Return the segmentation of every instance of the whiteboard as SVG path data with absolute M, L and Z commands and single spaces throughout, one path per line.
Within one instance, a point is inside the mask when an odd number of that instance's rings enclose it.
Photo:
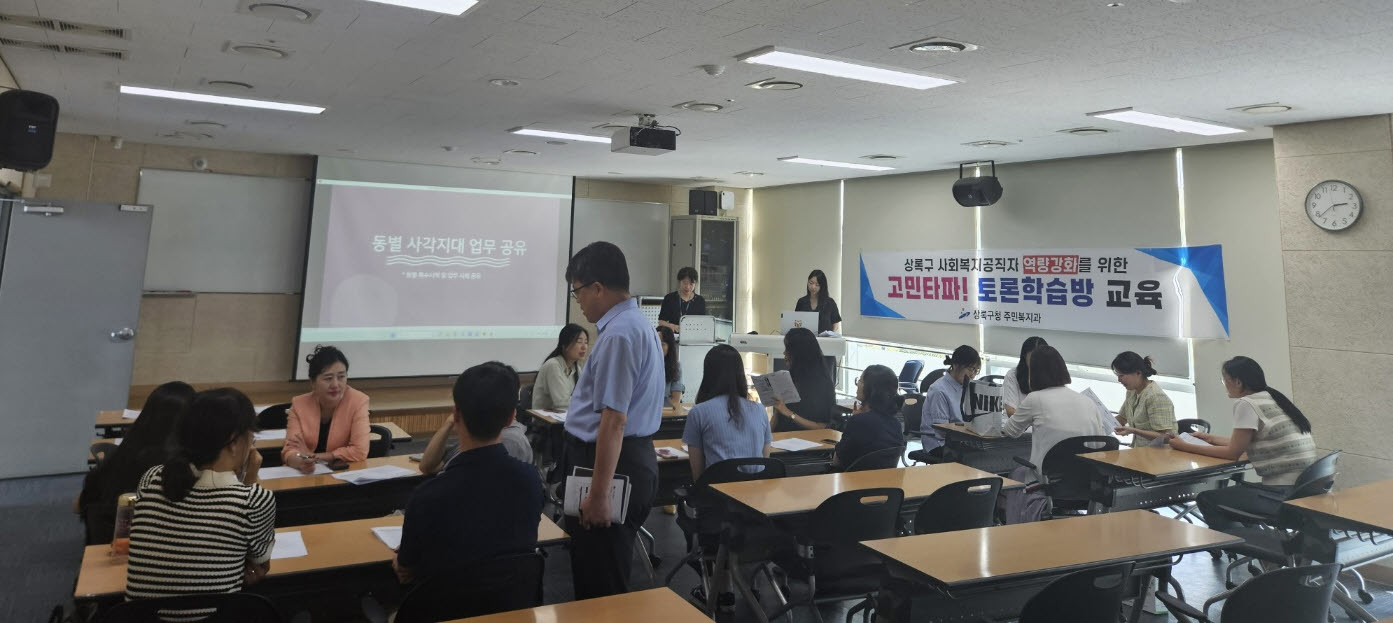
M 309 180 L 150 169 L 141 169 L 138 202 L 154 206 L 144 290 L 183 290 L 201 292 L 293 293 L 301 292 L 312 184 Z
M 672 290 L 675 281 L 669 273 L 669 205 L 662 203 L 637 202 L 590 199 L 575 199 L 573 205 L 572 254 L 593 242 L 604 240 L 615 244 L 624 252 L 630 275 L 630 293 L 637 295 L 663 295 Z

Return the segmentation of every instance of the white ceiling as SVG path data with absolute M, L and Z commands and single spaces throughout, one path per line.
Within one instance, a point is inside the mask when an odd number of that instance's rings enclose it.
M 1269 125 L 1388 112 L 1393 105 L 1393 0 L 1127 0 L 1114 9 L 1103 0 L 488 0 L 460 18 L 357 0 L 281 0 L 322 11 L 311 25 L 274 21 L 238 12 L 239 0 L 2 0 L 0 11 L 129 28 L 127 41 L 0 25 L 0 36 L 128 50 L 124 62 L 3 46 L 0 53 L 22 87 L 59 97 L 63 131 L 122 136 L 135 141 L 470 166 L 474 157 L 501 157 L 503 169 L 637 180 L 713 178 L 734 186 L 764 186 L 866 175 L 862 172 L 778 162 L 784 156 L 853 161 L 872 153 L 897 154 L 896 172 L 944 169 L 969 160 L 1023 161 L 1270 137 Z M 733 57 L 769 44 L 945 75 L 964 82 L 925 92 L 736 63 Z M 682 130 L 677 152 L 656 157 L 610 153 L 603 144 L 548 145 L 544 140 L 504 132 L 522 124 L 584 133 L 601 123 L 627 123 L 631 112 L 650 112 Z M 256 87 L 238 95 L 328 106 L 319 117 L 118 95 L 117 84 L 207 91 L 203 80 L 238 80 Z M 1129 106 L 1248 127 L 1252 132 L 1210 139 L 1086 118 L 1085 113 Z M 929 36 L 942 36 L 979 45 L 978 51 L 933 57 L 890 48 Z M 249 58 L 222 51 L 228 41 L 272 43 L 294 51 L 284 60 Z M 211 139 L 159 139 L 199 118 L 228 124 Z M 1255 116 L 1226 109 L 1276 100 L 1297 107 L 1289 113 Z M 806 88 L 784 92 L 756 91 L 743 85 L 769 77 L 801 81 Z M 1108 135 L 1081 138 L 1056 132 L 1088 124 L 1117 129 Z M 716 114 L 673 109 L 692 99 L 728 106 Z M 961 144 L 986 138 L 1020 143 L 986 150 Z M 518 79 L 518 87 L 491 87 L 490 78 Z M 727 66 L 714 78 L 697 67 L 706 63 Z M 539 156 L 506 156 L 507 149 L 538 150 Z M 736 176 L 736 171 L 761 171 L 762 177 Z

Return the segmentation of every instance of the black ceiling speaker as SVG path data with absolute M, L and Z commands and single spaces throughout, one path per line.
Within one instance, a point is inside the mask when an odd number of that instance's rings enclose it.
M 961 205 L 966 207 L 985 206 L 993 205 L 1000 199 L 1003 193 L 1003 188 L 995 174 L 995 166 L 994 161 L 989 161 L 993 173 L 989 176 L 971 177 L 963 178 L 963 168 L 969 164 L 977 165 L 981 163 L 970 163 L 960 164 L 959 169 L 960 179 L 953 184 L 952 190 L 955 200 Z
M 48 165 L 52 158 L 59 108 L 57 100 L 49 95 L 31 91 L 10 90 L 0 93 L 0 167 L 26 171 L 38 170 Z

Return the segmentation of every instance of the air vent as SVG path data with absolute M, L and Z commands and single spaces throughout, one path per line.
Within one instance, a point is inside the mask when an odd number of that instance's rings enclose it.
M 804 84 L 786 80 L 780 80 L 771 78 L 754 82 L 746 85 L 751 88 L 759 90 L 794 90 L 802 88 Z
M 74 46 L 34 41 L 30 41 L 7 38 L 0 38 L 0 45 L 7 46 L 47 51 L 59 54 L 68 54 L 88 56 L 118 60 L 125 60 L 127 52 L 120 50 L 91 47 Z
M 229 80 L 206 80 L 202 83 L 211 87 L 230 90 L 253 90 L 253 85 L 244 82 Z
M 906 49 L 911 52 L 922 54 L 951 54 L 961 52 L 970 52 L 980 49 L 977 45 L 941 37 L 930 37 L 892 47 L 891 49 Z
M 184 140 L 205 140 L 215 138 L 212 134 L 201 132 L 173 131 L 158 133 L 157 136 L 161 138 L 166 138 Z
M 672 106 L 674 108 L 683 109 L 698 112 L 713 113 L 720 112 L 724 107 L 718 104 L 694 101 L 689 101 Z
M 292 54 L 290 50 L 266 44 L 229 41 L 224 45 L 224 52 L 256 58 L 279 60 L 288 58 Z
M 887 154 L 871 154 L 860 157 L 863 159 L 874 161 L 878 161 L 897 160 L 903 158 L 903 156 Z
M 982 140 L 962 144 L 968 146 L 984 148 L 999 148 L 1012 145 L 1015 143 L 1009 141 L 995 140 Z
M 289 2 L 281 2 L 258 0 L 241 0 L 237 12 L 286 23 L 311 24 L 318 16 L 321 10 L 301 7 Z
M 0 14 L 0 24 L 41 29 L 52 32 L 119 39 L 129 39 L 129 31 L 123 28 L 112 27 L 59 20 L 48 18 L 4 14 Z
M 1114 130 L 1099 127 L 1088 126 L 1060 130 L 1057 132 L 1076 136 L 1095 136 L 1110 133 Z

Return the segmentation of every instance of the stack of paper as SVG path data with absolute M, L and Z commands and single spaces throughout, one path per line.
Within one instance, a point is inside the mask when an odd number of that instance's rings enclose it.
M 286 429 L 268 429 L 254 433 L 254 438 L 256 441 L 275 440 L 284 440 L 286 437 Z
M 552 420 L 564 423 L 566 420 L 566 413 L 561 411 L 539 410 L 533 410 L 535 413 Z
M 271 556 L 272 560 L 307 556 L 308 554 L 302 535 L 301 531 L 290 531 L 286 532 L 277 532 Z
M 377 467 L 345 471 L 334 474 L 334 478 L 353 484 L 362 484 L 404 477 L 420 475 L 418 471 L 392 465 L 385 465 Z
M 774 441 L 770 445 L 778 449 L 793 452 L 822 447 L 820 443 L 797 438 L 788 438 Z
M 400 546 L 402 535 L 402 526 L 384 526 L 382 527 L 375 527 L 371 529 L 374 535 L 386 545 L 391 550 L 396 551 Z
M 258 478 L 263 481 L 281 478 L 294 477 L 308 475 L 317 475 L 334 473 L 327 466 L 321 463 L 316 463 L 313 471 L 309 474 L 305 474 L 298 469 L 288 466 L 265 467 L 258 469 Z
M 660 459 L 685 459 L 689 457 L 688 453 L 682 450 L 676 448 L 664 446 L 655 447 L 657 455 Z
M 136 419 L 140 415 L 140 411 L 128 409 L 124 409 L 122 414 L 122 418 L 127 419 Z

